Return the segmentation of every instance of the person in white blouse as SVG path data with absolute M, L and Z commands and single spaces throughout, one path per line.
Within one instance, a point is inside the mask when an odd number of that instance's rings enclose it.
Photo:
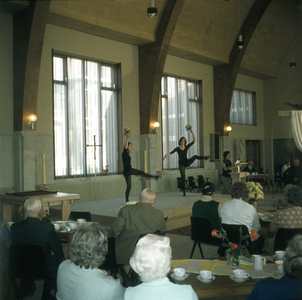
M 290 161 L 286 161 L 286 162 L 282 168 L 281 178 L 282 177 L 283 177 L 284 172 L 289 168 L 290 168 Z
M 221 219 L 221 223 L 230 224 L 243 224 L 247 226 L 250 233 L 252 229 L 259 233 L 261 227 L 258 216 L 256 210 L 254 206 L 246 202 L 248 199 L 249 191 L 245 183 L 239 182 L 235 182 L 232 186 L 230 190 L 230 194 L 233 199 L 224 203 L 221 209 L 220 213 Z M 261 252 L 263 248 L 264 244 L 264 239 L 261 235 L 257 234 L 257 239 L 252 242 L 252 246 L 253 252 Z

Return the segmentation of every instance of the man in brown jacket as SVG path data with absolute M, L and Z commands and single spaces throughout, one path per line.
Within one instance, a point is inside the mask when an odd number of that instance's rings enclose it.
M 139 202 L 135 204 L 125 204 L 120 210 L 117 218 L 111 226 L 111 230 L 112 234 L 115 238 L 115 248 L 116 260 L 118 264 L 125 264 L 129 263 L 130 258 L 140 235 L 158 232 L 164 233 L 166 229 L 166 225 L 163 212 L 155 208 L 155 202 L 156 194 L 150 189 L 144 189 L 139 196 Z

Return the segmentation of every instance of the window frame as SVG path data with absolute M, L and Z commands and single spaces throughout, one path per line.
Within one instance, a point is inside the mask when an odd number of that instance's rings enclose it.
M 83 86 L 82 90 L 83 96 L 82 104 L 83 108 L 83 145 L 81 149 L 83 152 L 83 160 L 82 162 L 83 174 L 70 174 L 70 154 L 69 149 L 70 145 L 68 135 L 69 131 L 68 120 L 68 87 L 67 60 L 68 58 L 81 60 L 82 67 L 83 66 L 88 62 L 98 63 L 99 72 L 99 102 L 103 98 L 101 97 L 102 91 L 112 90 L 115 94 L 116 110 L 115 114 L 117 119 L 115 121 L 117 130 L 116 135 L 116 139 L 117 149 L 116 153 L 117 159 L 116 170 L 107 174 L 103 173 L 103 166 L 104 152 L 103 147 L 96 147 L 100 149 L 101 156 L 99 159 L 99 172 L 96 172 L 96 176 L 107 176 L 111 174 L 116 174 L 121 172 L 121 169 L 118 157 L 121 150 L 120 141 L 121 135 L 118 129 L 121 127 L 122 120 L 121 119 L 122 114 L 121 109 L 121 64 L 83 56 L 52 50 L 52 78 L 53 118 L 53 132 L 54 169 L 54 179 L 81 178 L 91 177 L 95 176 L 94 159 L 93 160 L 93 172 L 89 173 L 88 167 L 87 146 L 87 138 L 86 131 L 87 115 L 85 115 L 85 108 L 86 104 L 85 102 L 86 82 L 85 69 L 82 68 L 82 74 Z M 67 161 L 66 168 L 66 175 L 56 175 L 56 153 L 55 136 L 56 132 L 55 127 L 55 93 L 54 89 L 56 84 L 62 84 L 64 87 L 64 92 L 66 96 L 64 108 L 65 108 L 66 132 L 65 130 L 66 144 L 65 142 L 66 149 L 65 153 Z M 113 87 L 102 86 L 101 75 L 100 69 L 107 66 L 114 69 L 114 82 Z M 63 66 L 63 80 L 54 80 L 54 58 L 57 57 L 64 59 Z M 100 123 L 99 136 L 101 140 L 100 144 L 102 144 L 102 136 L 103 134 L 102 123 Z M 102 117 L 101 110 L 99 117 Z M 101 108 L 102 103 L 99 103 Z
M 257 126 L 257 109 L 256 104 L 257 106 L 256 96 L 256 92 L 242 89 L 234 88 L 233 92 L 232 97 L 230 108 L 229 117 L 230 115 L 230 124 L 237 125 L 253 126 Z M 252 124 L 242 123 L 236 123 L 232 122 L 232 116 L 231 118 L 232 110 L 231 112 L 233 100 L 234 94 L 235 91 L 247 93 L 249 93 L 251 94 L 252 114 Z

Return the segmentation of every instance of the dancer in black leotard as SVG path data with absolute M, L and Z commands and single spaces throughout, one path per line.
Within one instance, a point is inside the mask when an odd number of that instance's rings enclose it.
M 187 152 L 190 147 L 196 142 L 196 138 L 191 128 L 190 130 L 193 136 L 193 141 L 187 145 L 186 144 L 187 142 L 185 137 L 181 137 L 179 140 L 179 147 L 177 147 L 173 150 L 164 156 L 163 160 L 172 154 L 176 152 L 178 153 L 179 157 L 179 162 L 178 160 L 180 174 L 182 178 L 183 190 L 183 196 L 185 196 L 185 168 L 189 166 L 197 159 L 199 160 L 203 159 L 207 159 L 210 157 L 208 156 L 200 156 L 196 155 L 192 156 L 189 160 L 187 157 Z
M 130 201 L 129 200 L 129 196 L 131 188 L 131 175 L 140 175 L 144 177 L 157 179 L 160 177 L 151 175 L 139 170 L 135 169 L 132 168 L 131 163 L 131 156 L 129 155 L 131 151 L 132 147 L 132 143 L 130 142 L 129 141 L 130 134 L 128 132 L 126 140 L 122 154 L 122 159 L 124 168 L 123 171 L 123 175 L 124 175 L 127 186 L 125 193 L 126 202 Z

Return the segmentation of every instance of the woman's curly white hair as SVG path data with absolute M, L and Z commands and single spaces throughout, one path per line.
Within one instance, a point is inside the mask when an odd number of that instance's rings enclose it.
M 170 239 L 167 237 L 154 234 L 148 234 L 140 239 L 137 244 L 133 254 L 130 260 L 130 264 L 133 269 L 140 277 L 143 282 L 150 282 L 156 280 L 165 278 L 167 274 L 171 268 L 171 261 L 172 257 L 170 243 Z

